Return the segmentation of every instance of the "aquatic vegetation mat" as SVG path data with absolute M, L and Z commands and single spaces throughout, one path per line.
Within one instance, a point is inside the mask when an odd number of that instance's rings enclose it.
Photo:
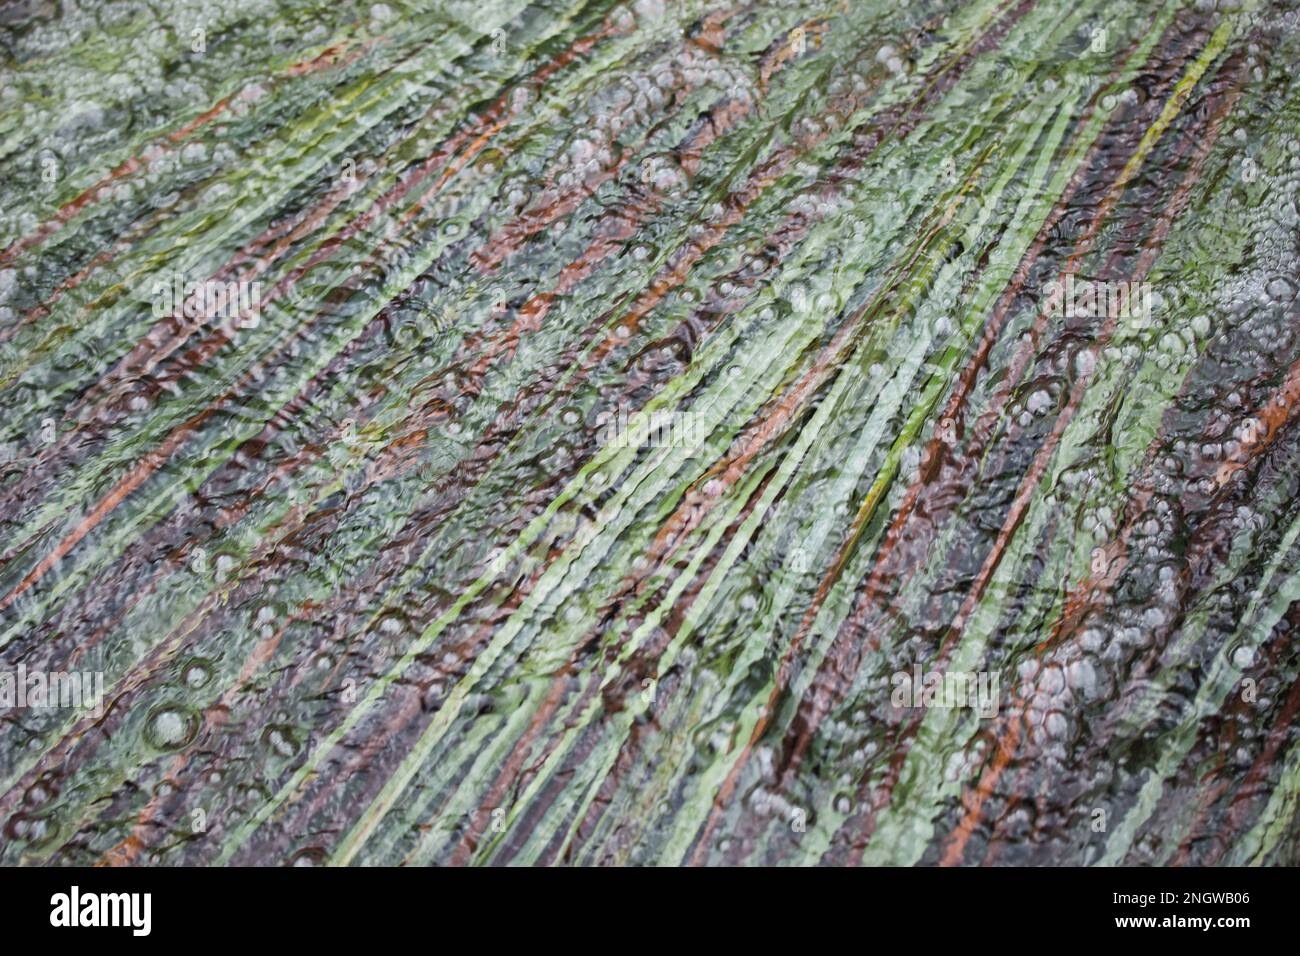
M 760 0 L 29 2 L 0 7 L 0 864 L 1297 864 L 1300 829 L 1300 426 L 1297 252 L 1300 239 L 1300 14 L 1295 3 L 1005 0 L 891 2 Z

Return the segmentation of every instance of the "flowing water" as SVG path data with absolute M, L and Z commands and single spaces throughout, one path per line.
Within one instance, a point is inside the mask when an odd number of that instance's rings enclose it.
M 1295 3 L 1041 0 L 440 0 L 370 3 L 17 0 L 0 7 L 0 864 L 1294 864 L 1300 861 L 1300 472 L 1299 284 L 1300 14 Z

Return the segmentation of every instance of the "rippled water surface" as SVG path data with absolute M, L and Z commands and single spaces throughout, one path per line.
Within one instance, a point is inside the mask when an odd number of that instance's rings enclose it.
M 0 864 L 226 864 L 1294 864 L 1300 861 L 1300 350 L 1299 329 L 1300 15 L 1294 2 L 511 0 L 361 3 L 18 0 L 0 9 Z

